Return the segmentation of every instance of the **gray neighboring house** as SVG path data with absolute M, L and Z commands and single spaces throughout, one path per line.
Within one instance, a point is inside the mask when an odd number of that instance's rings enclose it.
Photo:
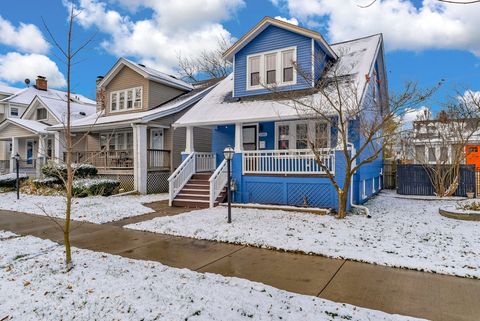
M 97 78 L 96 112 L 86 117 L 76 120 L 71 124 L 74 140 L 74 162 L 94 164 L 98 169 L 101 176 L 121 180 L 121 188 L 125 191 L 136 191 L 142 194 L 168 191 L 168 177 L 181 164 L 186 138 L 186 128 L 173 129 L 172 125 L 191 107 L 208 93 L 213 86 L 207 82 L 197 86 L 185 82 L 173 76 L 123 58 L 120 58 L 104 77 Z M 194 135 L 195 150 L 201 152 L 211 150 L 211 130 L 207 128 L 196 128 Z M 55 133 L 61 142 L 63 138 L 63 124 L 57 124 L 46 129 L 50 133 Z M 55 149 L 54 158 L 63 160 L 64 156 L 63 150 Z

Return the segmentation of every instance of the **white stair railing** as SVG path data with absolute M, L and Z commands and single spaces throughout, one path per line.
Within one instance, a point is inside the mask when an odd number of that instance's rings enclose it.
M 215 200 L 216 200 L 226 185 L 228 180 L 227 161 L 224 159 L 219 166 L 212 175 L 209 180 L 210 184 L 210 195 L 209 202 L 210 208 L 214 207 Z
M 195 153 L 191 153 L 172 174 L 168 179 L 169 185 L 169 204 L 171 207 L 174 199 L 185 185 L 196 172 L 196 163 L 195 165 L 196 160 Z
M 202 152 L 195 152 L 196 164 L 196 172 L 211 172 L 215 170 L 216 166 L 216 154 L 214 153 Z

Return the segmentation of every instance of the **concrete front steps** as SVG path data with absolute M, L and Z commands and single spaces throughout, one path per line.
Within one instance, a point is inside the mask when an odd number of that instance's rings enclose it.
M 200 208 L 209 208 L 209 203 L 210 185 L 209 180 L 212 174 L 213 173 L 207 172 L 209 173 L 200 173 L 194 174 L 173 201 L 172 205 L 177 207 Z M 226 193 L 226 186 L 214 203 L 214 206 L 218 206 L 225 199 Z

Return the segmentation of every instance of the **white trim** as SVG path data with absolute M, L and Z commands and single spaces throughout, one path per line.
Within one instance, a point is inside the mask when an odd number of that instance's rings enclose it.
M 327 124 L 327 135 L 328 133 L 327 142 L 327 148 L 331 148 L 331 124 L 325 121 L 313 120 L 294 120 L 292 121 L 285 121 L 275 122 L 275 135 L 274 140 L 275 138 L 274 146 L 276 150 L 281 150 L 278 144 L 279 138 L 278 127 L 282 125 L 289 125 L 289 147 L 287 150 L 293 149 L 297 149 L 296 146 L 297 137 L 296 136 L 296 124 L 307 124 L 307 128 L 309 139 L 315 136 L 315 123 L 319 122 Z
M 243 36 L 223 54 L 224 59 L 231 61 L 232 57 L 248 43 L 264 30 L 270 25 L 273 25 L 277 27 L 291 31 L 295 33 L 303 35 L 310 38 L 310 37 L 315 39 L 324 46 L 326 50 L 334 59 L 338 59 L 338 56 L 322 36 L 322 35 L 314 31 L 304 28 L 285 22 L 269 17 L 265 17 L 255 26 Z
M 233 77 L 233 82 L 232 93 L 232 97 L 235 97 L 235 77 Z M 235 74 L 235 54 L 233 57 L 233 61 L 232 63 L 233 69 L 232 69 Z M 247 61 L 247 66 L 248 64 L 248 59 Z
M 312 85 L 312 89 L 315 85 L 315 55 L 314 44 L 314 40 L 312 37 L 311 42 L 311 64 L 312 66 L 311 71 L 311 75 L 312 81 L 311 79 Z
M 9 105 L 9 117 L 12 117 L 17 118 L 21 117 L 20 112 L 20 111 L 19 107 L 13 107 Z M 12 115 L 12 109 L 16 109 L 17 111 L 17 115 Z
M 109 97 L 109 112 L 112 113 L 116 113 L 134 110 L 142 109 L 143 107 L 143 99 L 144 91 L 143 86 L 136 86 L 138 87 L 133 87 L 120 90 L 112 91 L 110 92 Z M 140 106 L 135 107 L 135 93 L 137 89 L 141 89 L 140 100 Z M 128 101 L 128 92 L 132 90 L 132 107 L 130 108 L 127 107 Z M 120 93 L 124 93 L 124 105 L 122 109 L 120 109 Z M 116 110 L 112 110 L 112 101 L 113 101 L 112 97 L 115 93 L 116 95 Z
M 247 55 L 246 60 L 246 90 L 249 91 L 262 89 L 275 86 L 278 87 L 289 86 L 297 84 L 297 73 L 295 67 L 293 67 L 293 81 L 283 82 L 283 52 L 293 50 L 293 54 L 292 54 L 294 62 L 298 61 L 297 60 L 297 46 L 291 46 L 274 50 L 261 52 L 253 54 Z M 266 82 L 267 76 L 265 60 L 266 55 L 276 54 L 276 80 L 275 84 L 267 84 Z M 260 57 L 259 68 L 259 80 L 260 84 L 255 86 L 251 86 L 250 83 L 251 79 L 250 74 L 250 58 Z

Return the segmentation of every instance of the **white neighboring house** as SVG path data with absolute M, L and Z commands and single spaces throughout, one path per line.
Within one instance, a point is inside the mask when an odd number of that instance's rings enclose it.
M 45 160 L 53 157 L 55 149 L 59 149 L 60 147 L 53 132 L 47 132 L 47 128 L 53 125 L 62 124 L 65 119 L 67 104 L 67 92 L 48 88 L 47 78 L 39 76 L 34 86 L 19 90 L 15 94 L 8 96 L 0 101 L 4 111 L 4 116 L 0 126 L 0 171 L 7 172 L 13 172 L 15 164 L 11 159 L 18 153 L 21 157 L 20 165 L 22 173 L 36 174 Z M 96 112 L 96 102 L 81 95 L 71 93 L 71 99 L 72 119 L 84 118 Z

